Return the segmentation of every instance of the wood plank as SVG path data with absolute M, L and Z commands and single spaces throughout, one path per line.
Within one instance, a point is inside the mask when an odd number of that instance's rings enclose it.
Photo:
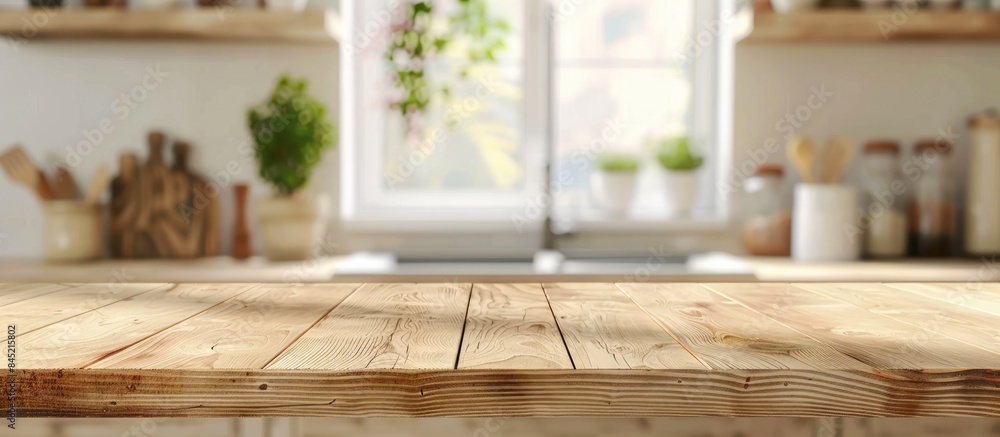
M 366 284 L 354 293 L 278 357 L 266 369 L 316 369 L 339 370 L 383 369 L 455 369 L 470 296 L 471 284 Z
M 255 286 L 246 284 L 236 285 L 181 284 L 156 290 L 136 296 L 37 330 L 19 337 L 18 367 L 24 369 L 68 369 L 85 367 L 201 312 Z
M 758 370 L 754 371 L 724 370 L 436 370 L 418 371 L 372 370 L 341 372 L 326 371 L 126 370 L 19 370 L 19 413 L 23 417 L 48 416 L 93 417 L 219 417 L 228 416 L 465 417 L 562 416 L 566 417 L 737 416 L 843 417 L 858 416 L 916 417 L 921 416 L 1000 417 L 1000 372 L 982 370 L 930 372 L 889 370 L 873 373 L 843 370 Z
M 0 306 L 4 306 L 67 289 L 73 286 L 65 284 L 24 283 L 19 284 L 10 284 L 0 290 Z
M 5 320 L 17 325 L 18 333 L 23 335 L 38 329 L 114 303 L 149 291 L 159 287 L 165 287 L 167 284 L 119 284 L 86 284 L 49 293 L 30 299 L 0 307 L 0 320 Z
M 38 25 L 30 36 L 23 35 L 24 20 L 33 21 L 36 11 L 0 11 L 0 34 L 25 38 L 50 39 L 173 39 L 215 41 L 283 42 L 306 44 L 336 44 L 340 31 L 339 18 L 334 11 L 322 10 L 309 10 L 301 12 L 281 12 L 232 8 L 224 8 L 148 11 L 123 10 L 116 8 L 102 8 L 71 10 L 62 10 L 50 16 L 43 15 L 46 19 L 45 25 Z
M 572 369 L 573 365 L 541 286 L 537 284 L 475 284 L 472 290 L 457 369 Z
M 796 284 L 798 287 L 865 308 L 873 312 L 927 331 L 948 337 L 966 344 L 1000 354 L 1000 316 L 982 312 L 915 294 L 908 293 L 879 284 Z
M 688 350 L 713 369 L 865 369 L 870 368 L 822 343 L 696 284 L 619 284 L 621 290 L 649 314 Z
M 990 282 L 968 281 L 960 284 L 907 283 L 895 284 L 884 284 L 890 287 L 912 293 L 987 313 L 996 315 L 1000 315 L 1000 284 Z
M 918 11 L 908 14 L 891 9 L 884 8 L 876 10 L 825 10 L 784 14 L 774 13 L 755 13 L 753 33 L 743 41 L 753 43 L 878 43 L 915 41 L 928 42 L 981 41 L 1000 41 L 1000 18 L 996 14 L 983 11 Z
M 544 284 L 544 288 L 576 368 L 581 369 L 705 369 L 705 365 L 699 361 L 664 330 L 613 284 Z
M 913 326 L 868 311 L 863 308 L 813 293 L 789 284 L 706 284 L 709 288 L 754 310 L 831 346 L 841 352 L 878 369 L 918 369 L 927 370 L 995 367 L 1000 361 L 995 354 Z
M 347 284 L 269 284 L 259 286 L 148 338 L 122 351 L 87 367 L 136 369 L 155 368 L 188 369 L 261 369 L 361 285 Z

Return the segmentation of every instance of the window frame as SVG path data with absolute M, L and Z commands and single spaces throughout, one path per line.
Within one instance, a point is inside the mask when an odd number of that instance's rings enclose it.
M 461 196 L 452 194 L 448 202 L 433 202 L 442 206 L 422 208 L 429 200 L 425 194 L 409 194 L 395 198 L 390 207 L 375 207 L 363 204 L 362 199 L 372 195 L 370 188 L 360 181 L 361 173 L 373 169 L 382 174 L 381 148 L 372 156 L 371 150 L 362 150 L 362 103 L 355 85 L 361 67 L 350 44 L 341 44 L 341 93 L 340 226 L 345 230 L 386 234 L 471 234 L 496 236 L 541 231 L 544 213 L 536 216 L 526 226 L 514 226 L 512 217 L 523 212 L 529 202 L 525 198 L 536 198 L 543 193 L 544 162 L 548 162 L 546 142 L 555 140 L 550 130 L 555 120 L 548 105 L 557 91 L 551 86 L 554 64 L 551 59 L 550 44 L 533 44 L 528 42 L 553 39 L 547 33 L 551 0 L 525 0 L 525 99 L 524 103 L 526 170 L 525 191 L 498 199 L 495 192 L 487 196 L 473 192 Z M 693 81 L 692 135 L 713 146 L 713 157 L 709 171 L 703 173 L 702 185 L 713 207 L 711 216 L 697 218 L 588 221 L 579 223 L 577 232 L 641 232 L 649 234 L 675 231 L 689 233 L 693 230 L 718 231 L 728 228 L 731 215 L 730 197 L 720 189 L 728 177 L 732 165 L 733 81 L 735 38 L 723 17 L 732 17 L 738 12 L 733 0 L 696 1 L 694 32 L 696 36 L 709 31 L 712 40 L 694 60 L 694 78 L 707 78 Z M 340 0 L 344 35 L 354 35 L 354 25 L 358 20 L 355 3 L 365 0 Z M 497 205 L 519 205 L 515 210 Z

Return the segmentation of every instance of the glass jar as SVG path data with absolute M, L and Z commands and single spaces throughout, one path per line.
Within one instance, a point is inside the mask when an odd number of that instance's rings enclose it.
M 920 141 L 915 147 L 913 161 L 914 165 L 908 167 L 908 174 L 915 179 L 913 200 L 911 204 L 910 219 L 910 251 L 916 257 L 947 257 L 952 256 L 956 230 L 956 205 L 954 200 L 956 196 L 955 186 L 950 175 L 952 145 L 943 140 Z
M 864 231 L 864 252 L 868 258 L 893 258 L 907 256 L 907 216 L 902 196 L 906 195 L 906 187 L 900 176 L 900 145 L 893 141 L 872 141 L 865 145 L 864 174 L 865 195 L 864 199 L 861 224 Z
M 743 228 L 743 241 L 746 252 L 754 256 L 775 256 L 786 257 L 791 255 L 791 215 L 790 204 L 784 188 L 784 169 L 779 165 L 762 165 L 754 175 L 747 180 L 744 187 L 748 215 Z

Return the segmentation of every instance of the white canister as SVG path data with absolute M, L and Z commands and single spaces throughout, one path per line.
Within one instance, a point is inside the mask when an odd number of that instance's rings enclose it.
M 101 206 L 81 201 L 46 201 L 43 206 L 45 217 L 45 248 L 46 260 L 54 262 L 62 262 L 83 261 L 97 259 L 103 255 L 103 236 L 101 222 Z
M 792 228 L 792 256 L 794 260 L 809 262 L 836 261 L 847 261 L 859 259 L 863 235 L 859 230 L 857 217 L 858 199 L 856 188 L 845 185 L 823 184 L 799 184 L 795 188 Z
M 965 251 L 971 255 L 991 255 L 1000 254 L 1000 203 L 998 196 L 1000 189 L 1000 117 L 995 113 L 986 113 L 970 119 L 971 146 L 969 164 L 967 196 L 966 202 Z

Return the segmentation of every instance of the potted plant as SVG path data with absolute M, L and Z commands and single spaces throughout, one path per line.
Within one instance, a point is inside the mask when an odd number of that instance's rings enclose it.
M 666 205 L 669 212 L 676 215 L 689 213 L 692 209 L 697 194 L 697 170 L 703 165 L 703 157 L 694 154 L 691 150 L 688 137 L 679 137 L 662 141 L 658 153 L 658 160 L 665 171 L 665 185 Z
M 254 153 L 259 166 L 259 175 L 274 188 L 274 195 L 257 199 L 255 208 L 263 232 L 265 247 L 270 258 L 281 260 L 300 260 L 312 256 L 312 247 L 322 240 L 329 209 L 327 198 L 305 194 L 302 190 L 307 184 L 314 168 L 321 160 L 324 151 L 335 146 L 335 129 L 328 120 L 325 106 L 309 95 L 307 82 L 282 76 L 267 102 L 248 111 L 248 123 L 254 142 Z
M 640 165 L 638 158 L 632 155 L 619 153 L 607 153 L 600 156 L 597 163 L 600 174 L 597 180 L 600 195 L 606 208 L 614 215 L 626 215 L 632 203 L 637 183 L 637 175 Z

